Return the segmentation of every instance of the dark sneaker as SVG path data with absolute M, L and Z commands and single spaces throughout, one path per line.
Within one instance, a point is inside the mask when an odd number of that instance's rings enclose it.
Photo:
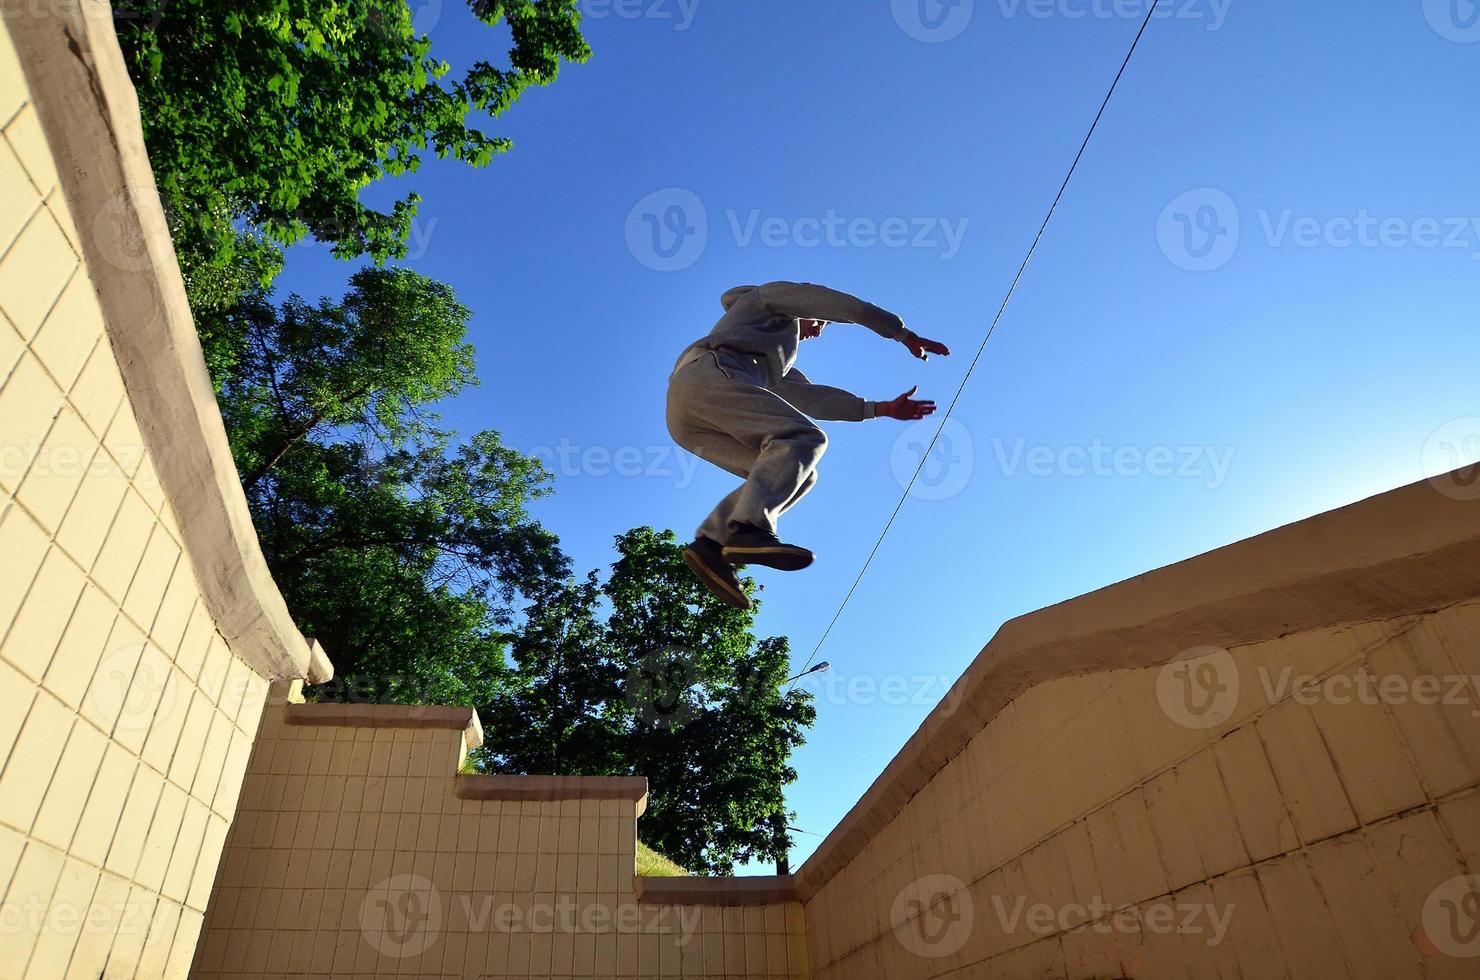
M 682 550 L 682 557 L 687 565 L 715 596 L 728 605 L 740 609 L 749 609 L 753 604 L 742 587 L 736 574 L 724 558 L 719 543 L 701 536 Z
M 794 571 L 806 568 L 815 560 L 814 554 L 805 548 L 781 542 L 774 534 L 754 526 L 746 525 L 735 530 L 730 539 L 723 547 L 722 554 L 724 559 L 734 565 L 749 564 L 759 564 L 785 571 Z

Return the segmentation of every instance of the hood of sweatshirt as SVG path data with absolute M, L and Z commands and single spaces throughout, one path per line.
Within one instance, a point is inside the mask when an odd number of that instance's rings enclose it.
M 722 306 L 725 311 L 729 311 L 733 305 L 747 294 L 760 287 L 753 285 L 742 285 L 730 289 L 723 294 L 721 300 Z

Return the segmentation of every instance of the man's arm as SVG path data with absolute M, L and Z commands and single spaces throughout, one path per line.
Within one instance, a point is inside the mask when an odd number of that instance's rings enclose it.
M 908 333 L 900 316 L 844 292 L 808 283 L 783 282 L 770 283 L 760 288 L 760 297 L 763 305 L 772 312 L 785 316 L 862 324 L 887 339 L 903 341 Z
M 862 421 L 875 417 L 877 404 L 845 390 L 825 385 L 814 384 L 800 370 L 792 368 L 774 388 L 776 393 L 807 415 L 819 420 L 832 421 Z
M 862 421 L 873 418 L 892 418 L 902 421 L 919 420 L 935 413 L 937 407 L 935 401 L 914 399 L 918 386 L 892 400 L 884 402 L 869 401 L 842 389 L 812 383 L 801 371 L 793 368 L 775 388 L 776 392 L 804 413 L 816 419 L 828 421 Z
M 901 341 L 917 359 L 928 360 L 930 353 L 948 357 L 950 352 L 944 344 L 920 337 L 906 327 L 900 317 L 873 304 L 843 292 L 815 284 L 778 281 L 760 287 L 760 299 L 766 308 L 779 315 L 862 324 L 887 339 Z

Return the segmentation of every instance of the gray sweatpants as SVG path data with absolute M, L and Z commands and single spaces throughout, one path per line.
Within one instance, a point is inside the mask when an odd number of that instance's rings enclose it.
M 807 417 L 783 398 L 765 387 L 765 362 L 745 355 L 722 350 L 699 352 L 697 357 L 678 368 L 670 379 L 667 401 L 667 424 L 671 435 L 681 447 L 745 480 L 741 486 L 726 496 L 697 530 L 699 535 L 725 544 L 736 524 L 750 524 L 775 534 L 777 519 L 812 489 L 817 479 L 816 467 L 827 445 L 826 435 Z

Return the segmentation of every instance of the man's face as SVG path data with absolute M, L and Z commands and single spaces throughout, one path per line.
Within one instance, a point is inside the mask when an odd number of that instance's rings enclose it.
M 800 340 L 814 339 L 820 336 L 828 321 L 818 319 L 804 318 L 799 318 Z

